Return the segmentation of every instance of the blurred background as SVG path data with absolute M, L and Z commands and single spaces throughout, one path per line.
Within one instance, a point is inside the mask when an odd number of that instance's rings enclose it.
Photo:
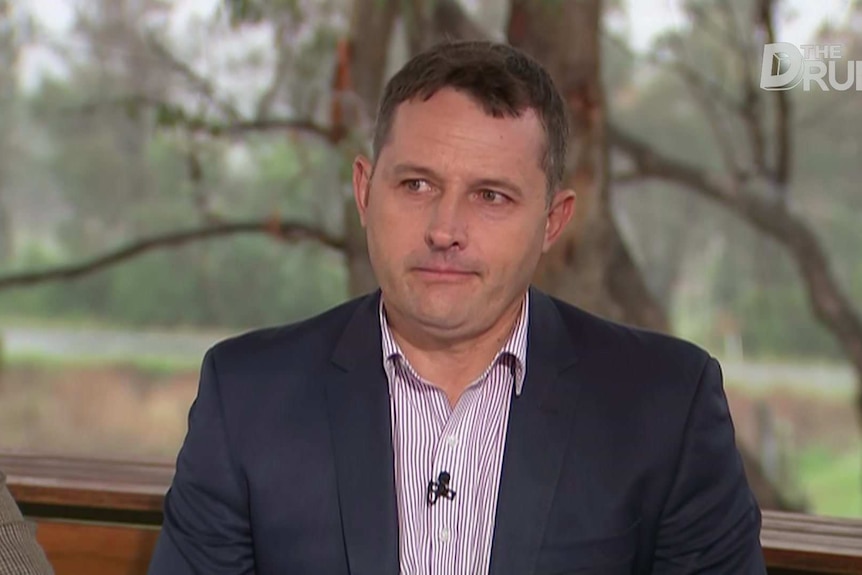
M 540 268 L 535 282 L 547 291 L 610 318 L 690 338 L 720 358 L 745 465 L 763 507 L 862 517 L 862 447 L 860 422 L 862 371 L 862 64 L 862 2 L 846 0 L 275 0 L 0 0 L 0 451 L 173 461 L 184 434 L 203 352 L 218 339 L 253 328 L 299 320 L 374 288 L 351 198 L 350 165 L 355 153 L 367 150 L 381 86 L 409 57 L 441 39 L 486 38 L 509 42 L 536 56 L 553 74 L 569 104 L 574 130 L 567 178 L 579 193 L 578 218 Z M 764 91 L 759 84 L 764 43 L 840 45 L 835 84 L 846 82 L 849 89 Z

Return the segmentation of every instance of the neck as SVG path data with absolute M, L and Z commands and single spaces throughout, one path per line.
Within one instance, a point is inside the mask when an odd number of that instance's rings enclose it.
M 387 310 L 387 321 L 393 337 L 411 365 L 422 378 L 445 392 L 451 405 L 455 405 L 465 389 L 481 375 L 511 335 L 521 311 L 525 295 L 513 301 L 490 327 L 478 333 L 459 337 L 447 337 L 429 332 L 404 320 L 394 311 Z

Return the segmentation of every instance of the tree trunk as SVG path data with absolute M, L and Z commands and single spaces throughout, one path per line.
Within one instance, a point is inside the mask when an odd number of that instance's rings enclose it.
M 3 173 L 0 174 L 0 264 L 5 264 L 11 261 L 14 256 L 15 251 L 14 240 L 14 231 L 12 225 L 12 219 L 9 214 L 9 210 L 6 206 L 3 200 Z M 0 172 L 2 171 L 2 167 L 0 167 Z
M 345 105 L 351 99 L 354 109 L 347 127 L 369 134 L 375 118 L 377 105 L 385 82 L 385 74 L 392 31 L 398 9 L 398 0 L 355 0 L 350 28 L 350 39 L 347 53 L 349 78 L 346 86 L 351 94 L 351 98 L 344 98 Z M 359 220 L 352 195 L 345 199 L 345 248 L 349 278 L 349 291 L 351 295 L 359 295 L 376 289 L 377 283 L 367 255 L 366 236 Z
M 572 131 L 565 184 L 577 192 L 576 216 L 558 242 L 540 263 L 535 283 L 550 293 L 610 319 L 662 331 L 669 329 L 666 313 L 648 290 L 644 279 L 627 248 L 612 215 L 608 184 L 609 162 L 605 139 L 605 110 L 600 68 L 601 0 L 581 0 L 577 2 L 548 2 L 544 0 L 513 0 L 508 28 L 508 42 L 533 56 L 544 65 L 556 82 L 569 107 Z
M 10 17 L 11 5 L 9 0 L 0 0 L 0 106 L 6 109 L 0 109 L 0 264 L 4 264 L 11 260 L 14 253 L 12 220 L 9 207 L 6 201 L 6 188 L 9 184 L 8 175 L 12 154 L 10 143 L 13 139 L 14 120 L 17 85 L 16 68 L 19 50 L 15 37 L 13 25 L 2 27 L 2 23 Z
M 412 57 L 428 48 L 436 42 L 436 35 L 431 26 L 435 0 L 401 0 L 401 19 L 404 26 L 409 56 Z

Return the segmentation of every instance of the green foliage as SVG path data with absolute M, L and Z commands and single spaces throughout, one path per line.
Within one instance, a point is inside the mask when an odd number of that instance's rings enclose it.
M 232 25 L 237 26 L 245 24 L 257 24 L 277 13 L 282 13 L 286 12 L 296 17 L 301 8 L 299 0 L 223 0 L 225 10 Z
M 8 290 L 0 298 L 0 314 L 18 316 L 50 317 L 56 314 L 59 308 L 63 308 L 63 300 L 67 293 L 62 284 L 45 284 L 40 286 Z M 19 249 L 20 256 L 14 265 L 7 265 L 2 268 L 3 274 L 26 270 L 38 270 L 53 267 L 60 257 L 43 246 L 34 244 L 28 244 Z M 86 310 L 76 310 L 75 315 L 86 314 Z
M 862 480 L 862 467 L 858 450 L 850 450 L 842 452 L 834 452 L 822 447 L 813 447 L 802 453 L 798 459 L 799 484 L 811 500 L 811 512 L 821 515 L 845 517 L 862 517 L 862 491 L 858 488 Z
M 246 237 L 225 241 L 218 241 L 171 251 L 155 252 L 101 273 L 70 282 L 46 284 L 32 288 L 9 291 L 0 301 L 0 315 L 25 316 L 72 320 L 82 317 L 96 318 L 114 324 L 155 327 L 198 326 L 254 327 L 297 320 L 347 299 L 344 265 L 339 257 L 317 246 L 288 246 L 266 237 Z M 57 259 L 47 258 L 42 251 L 31 247 L 34 257 L 21 266 L 33 269 L 59 263 Z
M 232 221 L 278 217 L 318 223 L 338 234 L 342 211 L 337 166 L 324 144 L 286 141 L 281 137 L 250 137 L 239 149 L 220 139 L 197 141 L 178 135 L 201 120 L 170 104 L 147 107 L 108 106 L 86 114 L 58 114 L 58 110 L 80 108 L 79 102 L 97 98 L 91 86 L 73 81 L 48 83 L 30 100 L 30 109 L 48 137 L 48 144 L 37 162 L 38 170 L 55 181 L 63 207 L 71 215 L 56 222 L 54 236 L 46 242 L 37 237 L 24 245 L 6 271 L 42 269 L 84 260 L 132 241 L 167 231 L 202 226 L 201 215 Z M 346 299 L 346 271 L 340 257 L 318 246 L 291 246 L 261 235 L 208 241 L 174 250 L 154 252 L 82 279 L 5 292 L 0 300 L 0 315 L 74 320 L 87 319 L 131 326 L 256 326 L 294 320 Z M 48 250 L 46 245 L 60 245 L 60 249 Z M 231 152 L 240 159 L 230 163 Z M 213 135 L 213 124 L 204 128 Z
M 793 282 L 782 286 L 774 286 L 767 289 L 749 288 L 740 294 L 736 303 L 741 318 L 752 318 L 743 322 L 741 333 L 746 352 L 757 357 L 784 355 L 792 355 L 796 357 L 824 357 L 841 358 L 841 352 L 829 334 L 810 317 L 805 296 L 799 286 Z

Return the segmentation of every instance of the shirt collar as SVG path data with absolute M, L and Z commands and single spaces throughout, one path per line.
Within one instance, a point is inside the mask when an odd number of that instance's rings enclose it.
M 484 378 L 490 369 L 504 358 L 511 358 L 514 375 L 514 384 L 516 396 L 521 394 L 526 374 L 527 339 L 529 320 L 529 289 L 524 295 L 519 315 L 512 332 L 483 375 Z M 389 327 L 381 295 L 379 307 L 379 317 L 382 339 L 382 356 L 384 369 L 391 384 L 394 378 L 394 370 L 397 359 L 405 359 Z

